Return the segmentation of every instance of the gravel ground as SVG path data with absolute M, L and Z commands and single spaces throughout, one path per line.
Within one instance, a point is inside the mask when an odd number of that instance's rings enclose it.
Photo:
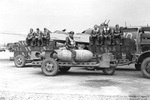
M 108 76 L 103 74 L 101 70 L 95 71 L 91 71 L 87 70 L 84 68 L 72 68 L 66 73 L 58 73 L 57 76 L 51 77 L 44 76 L 40 68 L 34 68 L 30 66 L 30 65 L 23 68 L 16 68 L 13 62 L 14 61 L 5 60 L 11 55 L 13 54 L 4 53 L 0 53 L 0 55 L 7 55 L 8 57 L 4 57 L 5 59 L 0 59 L 0 72 L 1 72 L 0 79 L 0 100 L 150 100 L 150 96 L 149 98 L 150 92 L 150 83 L 149 79 L 144 78 L 140 71 L 135 70 L 133 65 L 127 66 L 122 66 L 118 68 L 113 76 Z M 0 58 L 4 58 L 1 56 L 0 57 Z

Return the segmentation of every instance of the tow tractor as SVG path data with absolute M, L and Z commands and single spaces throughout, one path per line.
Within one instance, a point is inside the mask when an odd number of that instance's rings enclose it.
M 111 49 L 109 49 L 114 55 L 117 60 L 117 66 L 120 66 L 134 64 L 136 70 L 141 71 L 144 77 L 149 78 L 150 78 L 150 27 L 124 27 L 126 28 L 122 28 L 123 36 L 123 45 L 117 45 L 112 47 L 108 47 Z M 94 69 L 96 68 L 90 67 L 87 68 L 90 69 Z M 103 51 L 104 50 L 100 51 L 103 52 Z
M 134 64 L 136 69 L 142 72 L 143 76 L 147 78 L 150 78 L 150 27 L 131 27 L 129 28 L 125 28 L 122 30 L 126 36 L 126 38 L 128 37 L 127 41 L 125 41 L 125 43 L 129 42 L 128 48 L 124 45 L 122 50 L 124 51 L 125 48 L 126 54 L 125 52 L 127 61 L 123 62 L 121 62 L 125 65 Z

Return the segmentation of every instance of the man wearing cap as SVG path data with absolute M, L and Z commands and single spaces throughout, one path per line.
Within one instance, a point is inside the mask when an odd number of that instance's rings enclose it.
M 113 32 L 113 42 L 116 44 L 120 44 L 121 46 L 122 42 L 121 39 L 122 41 L 122 33 L 120 28 L 118 24 L 117 23 Z
M 71 31 L 70 30 L 69 35 L 70 36 L 66 37 L 66 49 L 71 51 L 72 55 L 72 56 L 71 60 L 72 64 L 76 65 L 77 63 L 75 61 L 76 53 L 75 48 L 76 50 L 76 45 L 73 35 L 75 34 L 73 33 L 75 32 Z
M 31 27 L 30 31 L 27 36 L 26 41 L 26 42 L 28 46 L 32 46 L 33 45 L 34 33 L 33 29 Z
M 47 34 L 47 30 L 48 29 L 44 28 L 43 36 L 42 41 L 43 39 L 43 45 L 46 45 L 47 39 L 46 41 Z
M 108 26 L 108 24 L 105 24 L 105 26 L 102 32 L 103 36 L 103 41 L 104 45 L 111 45 L 112 41 L 112 31 Z
M 43 44 L 42 37 L 43 37 L 42 33 L 39 29 L 39 28 L 36 29 L 35 38 L 35 45 L 38 46 L 42 46 Z
M 49 45 L 50 39 L 50 31 L 46 28 L 44 28 L 43 37 L 43 44 L 47 46 Z
M 94 25 L 94 27 L 91 32 L 91 34 L 89 38 L 89 40 L 90 48 L 92 52 L 94 55 L 94 57 L 97 53 L 97 51 L 99 48 L 97 46 L 98 42 L 97 38 L 98 40 L 97 36 L 98 36 L 100 31 L 98 26 L 96 25 Z

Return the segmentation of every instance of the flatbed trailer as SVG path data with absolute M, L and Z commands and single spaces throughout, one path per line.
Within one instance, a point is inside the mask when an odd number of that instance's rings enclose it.
M 16 66 L 20 68 L 24 66 L 28 63 L 31 63 L 31 65 L 36 67 L 37 66 L 41 65 L 42 72 L 46 75 L 50 76 L 54 76 L 59 71 L 67 72 L 71 67 L 98 67 L 103 70 L 104 74 L 110 75 L 114 74 L 116 66 L 116 61 L 111 53 L 103 53 L 101 56 L 97 57 L 93 57 L 90 61 L 86 62 L 77 62 L 77 65 L 74 65 L 70 62 L 65 62 L 58 59 L 54 57 L 53 58 L 53 53 L 54 54 L 59 50 L 57 46 L 55 41 L 51 41 L 51 44 L 48 46 L 33 47 L 29 46 L 26 45 L 25 41 L 19 41 L 17 44 L 16 48 L 15 46 L 14 57 L 14 62 Z M 42 53 L 43 52 L 46 54 L 42 57 L 36 56 Z M 47 63 L 50 63 L 51 66 L 47 67 L 46 66 Z M 110 60 L 105 59 L 102 57 L 104 57 L 107 56 Z M 105 56 L 103 56 L 104 54 Z M 48 70 L 49 68 L 49 72 Z

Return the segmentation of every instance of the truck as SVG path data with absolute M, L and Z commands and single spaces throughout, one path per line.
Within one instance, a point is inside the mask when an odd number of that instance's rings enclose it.
M 128 58 L 128 60 L 124 61 L 123 62 L 124 65 L 134 64 L 134 65 L 136 69 L 136 70 L 141 71 L 144 77 L 146 78 L 150 78 L 150 65 L 149 67 L 150 59 L 150 27 L 126 27 L 122 29 L 122 31 L 126 37 L 126 38 L 130 38 L 128 39 L 127 39 L 126 43 L 128 42 L 131 44 L 128 47 L 124 46 L 123 49 L 129 49 L 124 51 L 126 51 L 126 58 Z M 127 57 L 128 55 L 129 57 L 129 58 Z M 120 64 L 119 62 L 118 65 Z
M 82 61 L 77 62 L 77 65 L 70 64 L 72 63 L 68 61 L 64 61 L 60 59 L 59 59 L 57 55 L 59 51 L 63 51 L 64 50 L 60 50 L 57 46 L 57 41 L 53 40 L 49 46 L 39 47 L 35 47 L 27 46 L 25 42 L 26 41 L 20 41 L 14 52 L 14 61 L 16 66 L 20 68 L 21 67 L 25 66 L 25 64 L 30 63 L 34 66 L 40 65 L 43 73 L 48 76 L 52 76 L 56 75 L 59 71 L 63 72 L 67 72 L 72 67 L 84 67 L 89 68 L 102 69 L 103 73 L 107 75 L 113 75 L 117 66 L 121 66 L 125 65 L 134 64 L 136 69 L 141 71 L 144 77 L 149 78 L 150 78 L 150 68 L 149 64 L 150 60 L 150 27 L 124 27 L 126 28 L 122 28 L 123 36 L 124 36 L 122 45 L 105 45 L 99 46 L 100 50 L 97 54 L 98 54 L 98 56 L 94 56 L 94 54 L 91 50 L 91 46 L 90 45 L 86 46 L 90 49 L 87 51 L 91 51 L 93 53 L 93 57 L 88 61 L 86 61 L 80 62 Z
M 144 77 L 149 78 L 150 78 L 150 68 L 149 64 L 150 60 L 150 27 L 126 27 L 122 28 L 123 35 L 124 39 L 123 37 L 123 43 L 124 41 L 123 45 L 118 46 L 120 47 L 116 47 L 116 54 L 113 55 L 116 55 L 117 59 L 117 66 L 120 66 L 134 64 L 136 70 L 141 71 Z M 87 68 L 90 69 L 94 69 L 96 68 L 90 67 Z M 114 48 L 110 49 L 113 51 L 112 49 Z M 118 51 L 117 49 L 118 48 Z

